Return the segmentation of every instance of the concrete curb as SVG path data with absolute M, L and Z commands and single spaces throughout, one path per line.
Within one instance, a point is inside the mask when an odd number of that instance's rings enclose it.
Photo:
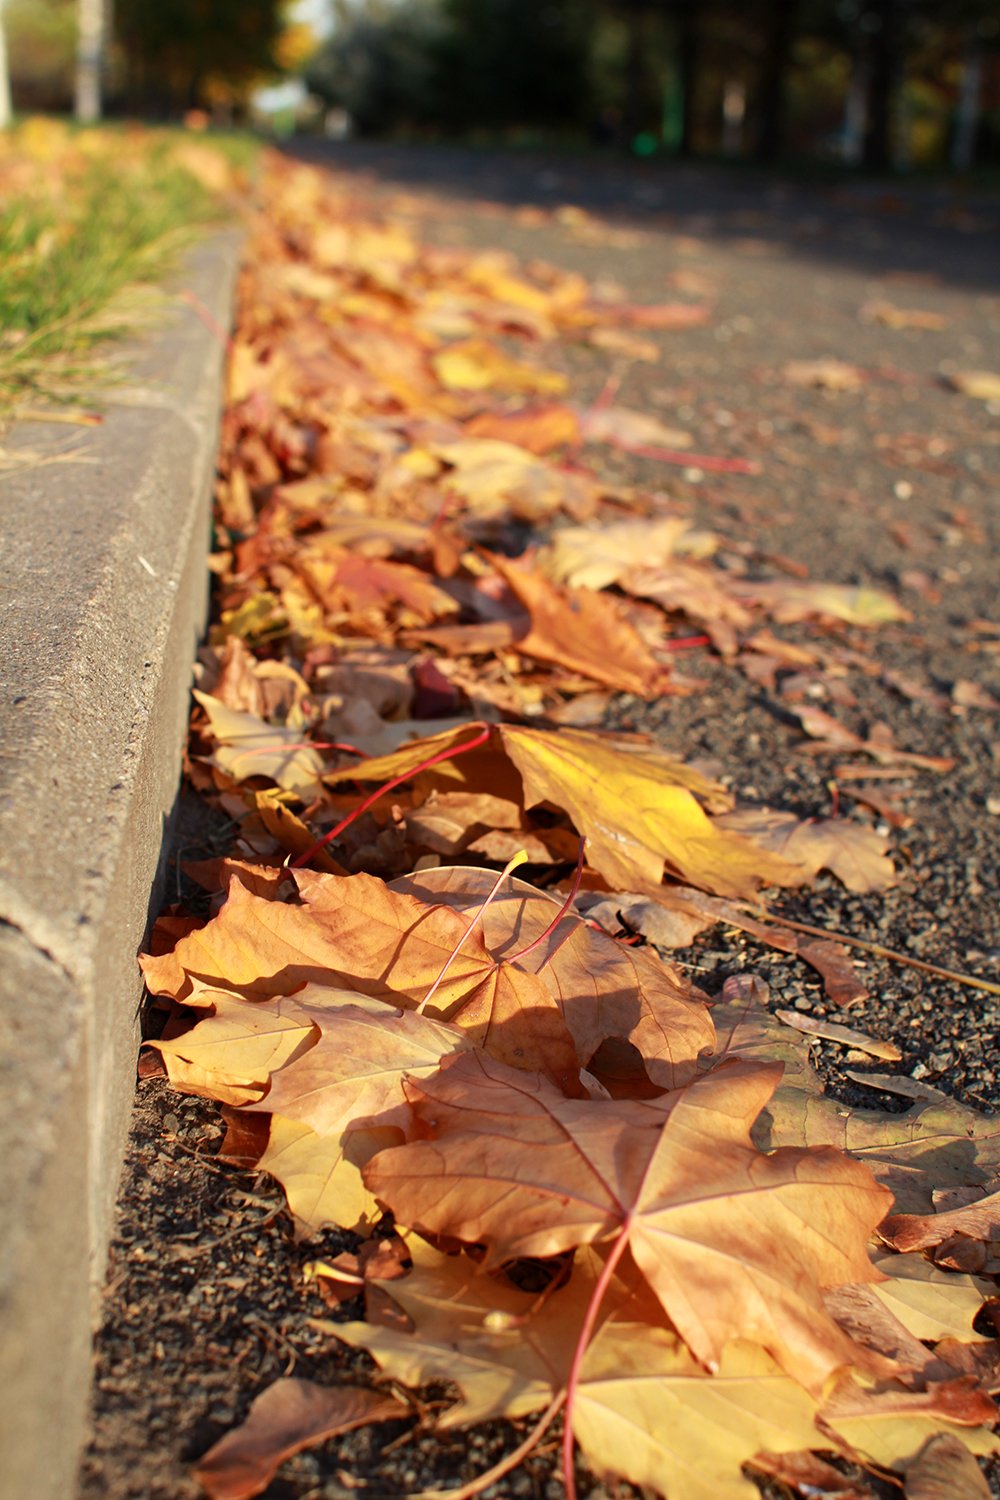
M 6 583 L 0 615 L 0 1355 L 0 1497 L 4 1500 L 66 1500 L 74 1491 L 90 1383 L 91 1337 L 133 1093 L 141 987 L 135 961 L 152 907 L 178 781 L 191 667 L 207 604 L 206 556 L 223 362 L 220 332 L 229 326 L 240 236 L 227 230 L 189 253 L 172 285 L 180 293 L 152 334 L 127 349 L 127 382 L 111 391 L 104 425 L 93 430 L 32 424 L 15 430 L 6 449 L 25 464 L 0 476 Z

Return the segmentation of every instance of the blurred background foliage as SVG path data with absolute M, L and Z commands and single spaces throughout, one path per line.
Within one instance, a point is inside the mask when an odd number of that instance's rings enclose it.
M 105 110 L 148 118 L 175 118 L 194 110 L 221 124 L 244 120 L 258 108 L 261 86 L 296 76 L 305 86 L 290 98 L 300 126 L 384 137 L 615 147 L 642 155 L 664 153 L 735 160 L 835 162 L 874 169 L 1000 166 L 1000 8 L 995 0 L 0 0 L 16 109 L 66 109 L 72 101 L 84 11 L 100 11 L 102 94 Z

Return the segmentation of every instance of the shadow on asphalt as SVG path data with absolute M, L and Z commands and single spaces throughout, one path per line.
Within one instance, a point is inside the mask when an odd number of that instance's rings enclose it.
M 670 162 L 641 162 L 595 154 L 543 154 L 452 146 L 408 146 L 301 139 L 284 145 L 286 154 L 414 193 L 439 193 L 477 203 L 554 208 L 571 203 L 596 213 L 721 242 L 755 239 L 803 259 L 857 269 L 875 276 L 903 273 L 970 290 L 1000 293 L 1000 195 L 966 188 L 961 182 L 919 183 L 844 177 L 805 182 L 749 168 Z

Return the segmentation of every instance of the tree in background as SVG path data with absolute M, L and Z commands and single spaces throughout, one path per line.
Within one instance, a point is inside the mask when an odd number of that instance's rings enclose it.
M 328 104 L 346 108 L 362 134 L 384 134 L 406 128 L 433 126 L 464 132 L 481 128 L 540 126 L 571 128 L 586 119 L 590 104 L 588 62 L 590 0 L 411 0 L 407 3 L 378 0 L 335 0 L 336 27 L 332 36 L 308 64 L 305 75 L 308 86 Z
M 593 14 L 588 0 L 441 0 L 446 29 L 440 60 L 443 102 L 452 123 L 463 127 L 517 125 L 571 128 L 588 120 L 591 108 L 588 78 L 588 50 Z
M 307 62 L 303 73 L 308 88 L 328 105 L 346 110 L 360 133 L 377 135 L 441 123 L 440 68 L 443 23 L 436 0 L 421 0 L 405 5 L 368 0 L 366 4 L 351 4 L 346 0 L 335 0 L 335 31 L 328 40 Z
M 275 50 L 283 29 L 283 0 L 151 0 L 116 0 L 115 34 L 123 65 L 125 104 L 132 113 L 170 115 L 189 109 L 209 106 L 221 97 L 236 105 L 260 76 L 276 70 Z
M 4 29 L 6 33 L 11 90 L 15 108 L 22 110 L 60 110 L 68 108 L 72 99 L 76 44 L 76 0 L 2 0 Z

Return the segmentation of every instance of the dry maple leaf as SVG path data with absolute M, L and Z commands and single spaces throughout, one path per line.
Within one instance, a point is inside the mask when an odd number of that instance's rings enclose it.
M 195 690 L 193 695 L 208 715 L 210 733 L 218 744 L 211 760 L 237 781 L 255 777 L 268 778 L 305 801 L 311 801 L 322 794 L 323 759 L 316 751 L 302 744 L 303 729 L 270 725 L 255 715 L 230 708 L 207 694 Z
M 967 1205 L 944 1212 L 926 1215 L 895 1215 L 886 1220 L 880 1231 L 881 1237 L 901 1251 L 922 1250 L 938 1246 L 955 1234 L 982 1241 L 1000 1241 L 1000 1190 Z
M 749 1129 L 774 1090 L 780 1068 L 726 1063 L 680 1091 L 647 1102 L 566 1100 L 541 1079 L 507 1070 L 478 1054 L 452 1061 L 430 1080 L 407 1088 L 420 1129 L 430 1137 L 379 1154 L 365 1171 L 365 1181 L 404 1223 L 488 1245 L 492 1260 L 557 1253 L 577 1245 L 626 1234 L 635 1261 L 693 1354 L 706 1367 L 716 1369 L 726 1342 L 741 1337 L 763 1345 L 799 1382 L 816 1389 L 839 1366 L 864 1362 L 863 1353 L 823 1311 L 821 1288 L 847 1281 L 876 1280 L 865 1246 L 890 1201 L 865 1168 L 833 1150 L 785 1150 L 763 1157 L 750 1142 Z
M 997 1420 L 997 1407 L 972 1379 L 964 1377 L 930 1385 L 926 1391 L 913 1391 L 897 1388 L 866 1390 L 847 1379 L 819 1413 L 823 1426 L 846 1445 L 850 1455 L 886 1468 L 904 1468 L 914 1460 L 928 1438 L 941 1430 L 951 1434 L 973 1453 L 982 1455 L 1000 1451 L 1000 1437 L 984 1429 Z
M 215 983 L 253 998 L 292 994 L 306 984 L 339 984 L 386 1000 L 418 1003 L 433 982 L 467 926 L 452 912 L 443 909 L 435 916 L 411 897 L 393 893 L 376 877 L 361 874 L 348 877 L 327 876 L 307 871 L 295 874 L 303 904 L 291 905 L 255 896 L 238 880 L 231 881 L 227 902 L 208 924 L 179 941 L 171 953 L 141 960 L 150 990 L 182 1000 L 190 994 L 195 980 Z M 440 999 L 460 998 L 495 965 L 476 934 L 471 935 L 451 969 Z
M 412 1386 L 446 1378 L 459 1388 L 462 1398 L 438 1420 L 443 1429 L 504 1416 L 517 1417 L 545 1406 L 566 1378 L 585 1311 L 602 1264 L 595 1252 L 583 1252 L 568 1284 L 542 1299 L 516 1288 L 501 1275 L 490 1274 L 467 1256 L 443 1255 L 413 1234 L 405 1238 L 414 1263 L 411 1272 L 385 1289 L 409 1317 L 411 1332 L 376 1321 L 323 1324 L 325 1331 L 341 1341 L 369 1350 L 386 1375 Z M 616 1286 L 608 1299 L 608 1310 L 620 1304 L 628 1293 Z
M 605 526 L 598 531 L 591 527 L 567 527 L 560 529 L 538 555 L 537 563 L 555 582 L 596 590 L 609 587 L 635 568 L 657 566 L 681 551 L 701 550 L 714 542 L 709 533 L 695 532 L 687 519 L 678 516 L 628 520 Z
M 872 588 L 784 578 L 757 582 L 733 580 L 732 589 L 735 596 L 764 608 L 779 624 L 814 618 L 833 618 L 853 625 L 869 627 L 888 622 L 910 620 L 912 615 L 887 593 Z
M 491 749 L 477 750 L 424 772 L 422 779 L 428 785 L 456 783 L 470 789 L 496 790 L 505 768 L 511 791 L 511 763 L 520 775 L 523 805 L 552 804 L 565 810 L 587 842 L 588 863 L 603 875 L 612 889 L 653 892 L 660 887 L 664 873 L 719 895 L 751 895 L 761 884 L 796 885 L 803 883 L 803 869 L 741 836 L 717 827 L 700 804 L 717 813 L 729 808 L 732 800 L 722 787 L 658 750 L 633 741 L 566 727 L 554 732 L 504 724 L 493 728 Z M 421 771 L 427 761 L 462 744 L 463 731 L 454 731 L 406 746 L 394 754 L 379 757 L 327 775 L 328 785 L 351 779 L 378 781 Z
M 402 1133 L 393 1128 L 352 1127 L 329 1134 L 319 1134 L 300 1122 L 275 1114 L 270 1117 L 267 1144 L 254 1165 L 280 1182 L 299 1237 L 311 1236 L 332 1225 L 356 1232 L 368 1232 L 381 1215 L 373 1194 L 364 1186 L 360 1169 L 379 1151 L 400 1142 Z
M 536 572 L 494 555 L 490 562 L 529 612 L 531 625 L 527 634 L 517 636 L 513 644 L 517 652 L 565 667 L 611 687 L 647 698 L 669 691 L 667 670 L 657 662 L 613 598 L 588 590 L 560 589 Z
M 194 1474 L 212 1500 L 249 1500 L 266 1489 L 280 1465 L 293 1454 L 369 1423 L 396 1420 L 410 1416 L 409 1408 L 395 1397 L 368 1388 L 346 1385 L 329 1388 L 304 1379 L 287 1378 L 276 1381 L 254 1400 L 245 1423 L 223 1437 L 200 1459 Z
M 952 1434 L 942 1432 L 929 1439 L 914 1461 L 906 1466 L 905 1500 L 990 1500 L 991 1491 L 977 1463 L 963 1443 Z
M 292 1003 L 251 1004 L 227 992 L 206 990 L 199 995 L 199 1004 L 212 1012 L 178 1035 L 168 1029 L 159 1040 L 149 1040 L 146 1045 L 157 1050 L 163 1058 L 172 1086 L 182 1092 L 204 1094 L 230 1104 L 243 1104 L 260 1098 L 272 1073 L 317 1042 L 319 1035 L 315 1022 Z
M 754 1138 L 765 1151 L 782 1146 L 831 1145 L 862 1161 L 895 1196 L 895 1207 L 919 1212 L 931 1207 L 933 1190 L 942 1186 L 977 1184 L 988 1189 L 1000 1170 L 1000 1122 L 977 1113 L 942 1095 L 920 1099 L 903 1114 L 848 1106 L 823 1094 L 822 1083 L 809 1062 L 807 1040 L 745 998 L 714 1006 L 713 1013 L 723 1055 L 783 1063 L 784 1072 L 774 1095 L 754 1128 Z M 885 1088 L 892 1080 L 868 1075 L 864 1081 Z
M 873 1259 L 876 1266 L 888 1278 L 874 1286 L 873 1290 L 914 1337 L 929 1342 L 952 1338 L 978 1342 L 986 1340 L 974 1331 L 973 1322 L 992 1290 L 990 1281 L 953 1271 L 944 1271 L 918 1253 L 876 1255 Z
M 660 886 L 665 864 L 670 874 L 719 895 L 748 895 L 761 884 L 794 885 L 802 882 L 801 870 L 740 836 L 717 829 L 688 788 L 693 785 L 691 773 L 658 751 L 639 746 L 634 749 L 583 731 L 563 729 L 557 733 L 502 725 L 499 734 L 524 783 L 525 805 L 549 801 L 565 809 L 587 843 L 588 862 L 614 887 L 635 891 Z
M 885 854 L 887 839 L 870 827 L 844 819 L 799 819 L 793 814 L 765 808 L 736 810 L 720 816 L 715 825 L 743 834 L 761 846 L 772 850 L 791 863 L 800 865 L 809 879 L 825 868 L 839 878 L 848 890 L 860 893 L 884 890 L 894 882 L 895 872 L 892 862 Z
M 554 929 L 551 924 L 560 911 L 552 899 L 519 879 L 506 882 L 482 916 L 482 933 L 493 956 L 525 974 L 537 974 L 557 1003 L 584 1067 L 593 1068 L 601 1044 L 613 1038 L 625 1038 L 637 1049 L 649 1077 L 663 1089 L 678 1086 L 694 1077 L 699 1056 L 713 1047 L 715 1033 L 710 1014 L 700 994 L 676 970 L 652 954 L 623 947 L 569 913 L 563 913 Z M 488 872 L 464 867 L 425 871 L 393 881 L 391 889 L 409 892 L 428 902 L 444 902 L 467 914 L 481 906 L 494 882 Z
M 401 1125 L 406 1119 L 403 1079 L 415 1080 L 435 1072 L 444 1058 L 468 1045 L 460 1031 L 424 1015 L 396 1008 L 366 997 L 311 986 L 295 995 L 296 1006 L 319 1026 L 319 1041 L 271 1075 L 267 1097 L 257 1105 L 248 1105 L 303 1123 L 319 1134 L 334 1134 L 378 1116 L 379 1126 Z
M 470 339 L 452 344 L 432 357 L 432 364 L 439 381 L 447 390 L 476 391 L 491 389 L 559 396 L 566 390 L 568 383 L 566 376 L 558 372 L 543 369 L 509 357 L 497 345 L 481 339 Z
M 617 1476 L 675 1500 L 756 1500 L 758 1488 L 740 1472 L 762 1450 L 794 1450 L 819 1443 L 813 1398 L 760 1348 L 747 1343 L 731 1343 L 723 1353 L 719 1371 L 708 1378 L 677 1337 L 664 1329 L 610 1320 L 600 1330 L 584 1359 L 573 1414 L 573 1432 L 589 1462 L 599 1473 Z

